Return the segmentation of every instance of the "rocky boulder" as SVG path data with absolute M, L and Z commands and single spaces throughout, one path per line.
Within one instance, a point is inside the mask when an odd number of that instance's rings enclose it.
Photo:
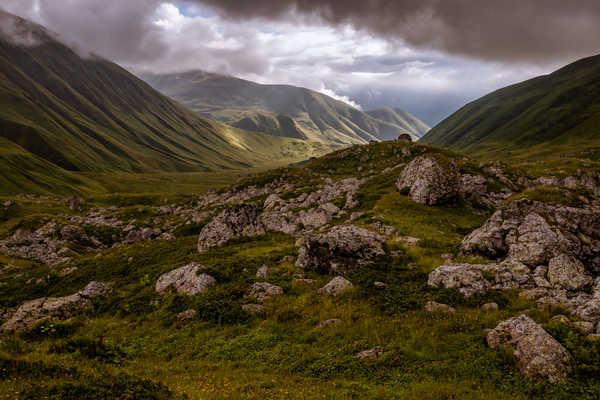
M 295 265 L 306 270 L 332 274 L 345 273 L 357 266 L 368 264 L 377 257 L 385 254 L 382 245 L 384 237 L 369 230 L 351 225 L 341 225 L 333 228 L 328 232 L 320 234 L 309 234 L 298 240 L 296 244 L 299 248 L 299 255 Z
M 574 291 L 579 290 L 583 290 L 587 288 L 593 283 L 593 279 L 585 270 L 583 263 L 575 257 L 562 254 L 551 259 L 548 266 L 547 276 L 549 283 L 555 286 Z
M 241 204 L 226 209 L 214 218 L 203 228 L 200 234 L 198 245 L 199 252 L 203 252 L 213 247 L 220 246 L 233 239 L 245 236 L 256 236 L 266 233 L 265 228 L 259 217 L 259 211 L 256 206 L 248 204 Z
M 441 157 L 428 155 L 417 157 L 406 166 L 402 172 L 397 182 L 397 188 L 401 191 L 406 189 L 410 189 L 409 194 L 410 199 L 421 204 L 432 205 L 442 204 L 451 200 L 458 194 L 459 180 L 459 176 L 457 168 L 454 162 Z
M 468 297 L 477 294 L 484 294 L 491 290 L 507 290 L 519 288 L 530 288 L 534 286 L 533 279 L 530 269 L 523 264 L 518 262 L 508 260 L 498 264 L 468 264 L 444 265 L 437 268 L 429 274 L 428 281 L 428 285 L 436 287 L 444 287 L 450 289 L 457 289 L 464 295 Z
M 565 348 L 529 317 L 522 315 L 503 322 L 487 334 L 487 343 L 492 348 L 514 348 L 514 355 L 517 360 L 517 364 L 521 372 L 525 375 L 542 377 L 553 383 L 564 381 L 571 369 L 569 364 L 570 356 Z
M 203 267 L 195 263 L 192 263 L 182 267 L 171 271 L 160 276 L 155 286 L 155 291 L 162 295 L 166 293 L 172 287 L 177 293 L 184 294 L 191 296 L 199 294 L 205 291 L 210 287 L 216 285 L 216 280 L 211 276 L 207 274 L 199 274 L 202 268 Z

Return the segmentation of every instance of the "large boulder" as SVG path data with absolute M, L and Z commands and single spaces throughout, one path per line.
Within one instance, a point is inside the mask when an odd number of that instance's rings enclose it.
M 566 349 L 540 326 L 527 316 L 522 315 L 503 322 L 487 334 L 487 343 L 492 348 L 514 349 L 514 355 L 517 360 L 517 364 L 523 375 L 544 377 L 552 383 L 565 381 L 570 370 L 570 356 Z
M 299 248 L 299 255 L 295 265 L 306 270 L 332 274 L 345 273 L 357 266 L 369 264 L 377 257 L 385 254 L 382 245 L 384 237 L 369 230 L 351 225 L 341 225 L 333 228 L 328 232 L 320 234 L 309 234 L 298 240 L 296 244 Z
M 559 207 L 526 199 L 513 201 L 497 210 L 482 227 L 474 231 L 463 240 L 460 250 L 465 254 L 478 254 L 493 258 L 500 258 L 508 256 L 533 268 L 542 265 L 547 265 L 551 259 L 562 254 L 576 256 L 588 269 L 600 272 L 600 212 L 592 207 L 583 208 Z
M 235 238 L 246 236 L 253 236 L 260 235 L 265 233 L 265 228 L 259 217 L 259 211 L 256 206 L 248 204 L 241 204 L 225 209 L 203 228 L 199 236 L 198 247 L 199 252 L 203 252 L 213 247 L 220 246 Z
M 458 193 L 459 183 L 459 174 L 454 161 L 446 159 L 440 156 L 425 155 L 416 158 L 408 164 L 402 172 L 397 182 L 397 186 L 398 190 L 410 189 L 409 194 L 410 199 L 416 202 L 428 205 L 435 205 L 447 202 L 455 198 Z
M 167 293 L 170 288 L 172 288 L 178 293 L 191 296 L 199 294 L 216 284 L 216 280 L 211 276 L 207 274 L 198 274 L 203 267 L 195 263 L 192 263 L 182 267 L 171 271 L 160 276 L 155 286 L 155 290 L 161 295 Z
M 0 332 L 11 332 L 31 329 L 40 323 L 51 318 L 64 319 L 69 319 L 93 307 L 91 299 L 99 297 L 106 297 L 112 293 L 112 285 L 104 283 L 92 282 L 82 290 L 72 295 L 63 297 L 53 298 L 40 298 L 23 303 L 13 314 L 0 328 Z

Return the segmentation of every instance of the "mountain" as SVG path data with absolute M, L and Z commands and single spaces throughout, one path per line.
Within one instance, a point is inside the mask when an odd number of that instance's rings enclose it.
M 365 112 L 374 118 L 396 125 L 420 137 L 424 135 L 430 128 L 430 127 L 420 120 L 407 112 L 398 108 L 385 108 Z
M 327 152 L 331 148 L 302 141 L 246 131 L 205 119 L 157 91 L 118 65 L 92 55 L 82 55 L 57 40 L 42 27 L 7 13 L 0 13 L 2 28 L 0 35 L 0 137 L 10 140 L 24 150 L 61 168 L 73 171 L 118 171 L 139 172 L 212 171 L 297 161 Z
M 472 154 L 489 157 L 504 156 L 527 158 L 587 152 L 600 147 L 600 56 L 594 56 L 577 61 L 551 74 L 539 77 L 501 89 L 467 105 L 435 127 L 421 139 L 422 143 L 446 147 Z
M 264 85 L 232 77 L 200 71 L 191 71 L 186 73 L 155 75 L 149 73 L 141 77 L 156 89 L 209 118 L 238 127 L 255 130 L 274 135 L 305 139 L 325 143 L 349 144 L 366 143 L 372 140 L 386 140 L 393 139 L 404 133 L 410 134 L 416 139 L 421 136 L 422 131 L 413 128 L 411 124 L 398 125 L 394 122 L 378 119 L 347 104 L 320 93 L 303 88 L 285 85 Z

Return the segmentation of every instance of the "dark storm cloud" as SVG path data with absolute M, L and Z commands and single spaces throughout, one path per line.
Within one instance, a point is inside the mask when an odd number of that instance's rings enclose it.
M 243 18 L 263 17 L 269 19 L 289 19 L 299 15 L 318 18 L 328 24 L 351 24 L 355 27 L 389 39 L 403 40 L 410 45 L 441 50 L 453 54 L 461 54 L 476 58 L 499 61 L 544 61 L 562 59 L 569 57 L 595 54 L 600 51 L 600 0 L 579 0 L 575 1 L 557 0 L 439 0 L 257 0 L 249 1 L 227 0 L 195 0 L 201 3 L 210 5 L 232 17 Z

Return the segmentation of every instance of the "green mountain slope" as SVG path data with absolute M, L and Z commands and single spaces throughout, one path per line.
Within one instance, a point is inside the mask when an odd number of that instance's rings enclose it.
M 283 124 L 283 134 L 289 137 L 304 138 L 325 143 L 349 144 L 364 143 L 374 140 L 386 140 L 393 139 L 404 133 L 412 134 L 416 138 L 420 136 L 419 131 L 375 118 L 347 104 L 320 93 L 303 88 L 284 85 L 263 85 L 233 77 L 198 71 L 191 71 L 187 73 L 159 75 L 145 75 L 141 77 L 156 89 L 209 118 L 235 126 L 254 129 L 271 134 L 281 135 L 281 131 L 272 127 Z
M 365 112 L 375 118 L 401 127 L 419 137 L 424 135 L 430 128 L 430 127 L 420 120 L 403 110 L 396 108 L 385 108 Z
M 578 154 L 600 147 L 600 55 L 580 60 L 548 75 L 535 78 L 497 91 L 467 105 L 432 129 L 421 141 L 424 143 L 447 147 L 473 154 L 489 157 L 509 156 L 516 157 L 540 157 L 561 154 Z
M 86 178 L 65 170 L 47 161 L 36 156 L 10 141 L 0 137 L 0 194 L 35 193 L 50 195 L 65 194 L 87 194 L 104 190 L 102 186 L 92 180 Z
M 315 147 L 309 143 L 244 131 L 204 119 L 163 95 L 116 64 L 91 56 L 84 58 L 65 45 L 55 40 L 41 27 L 3 12 L 1 22 L 13 24 L 20 37 L 34 37 L 34 44 L 27 46 L 4 35 L 0 37 L 0 135 L 36 155 L 65 169 L 76 171 L 119 171 L 142 172 L 169 171 L 206 171 L 239 168 L 305 159 L 328 150 L 322 146 Z

